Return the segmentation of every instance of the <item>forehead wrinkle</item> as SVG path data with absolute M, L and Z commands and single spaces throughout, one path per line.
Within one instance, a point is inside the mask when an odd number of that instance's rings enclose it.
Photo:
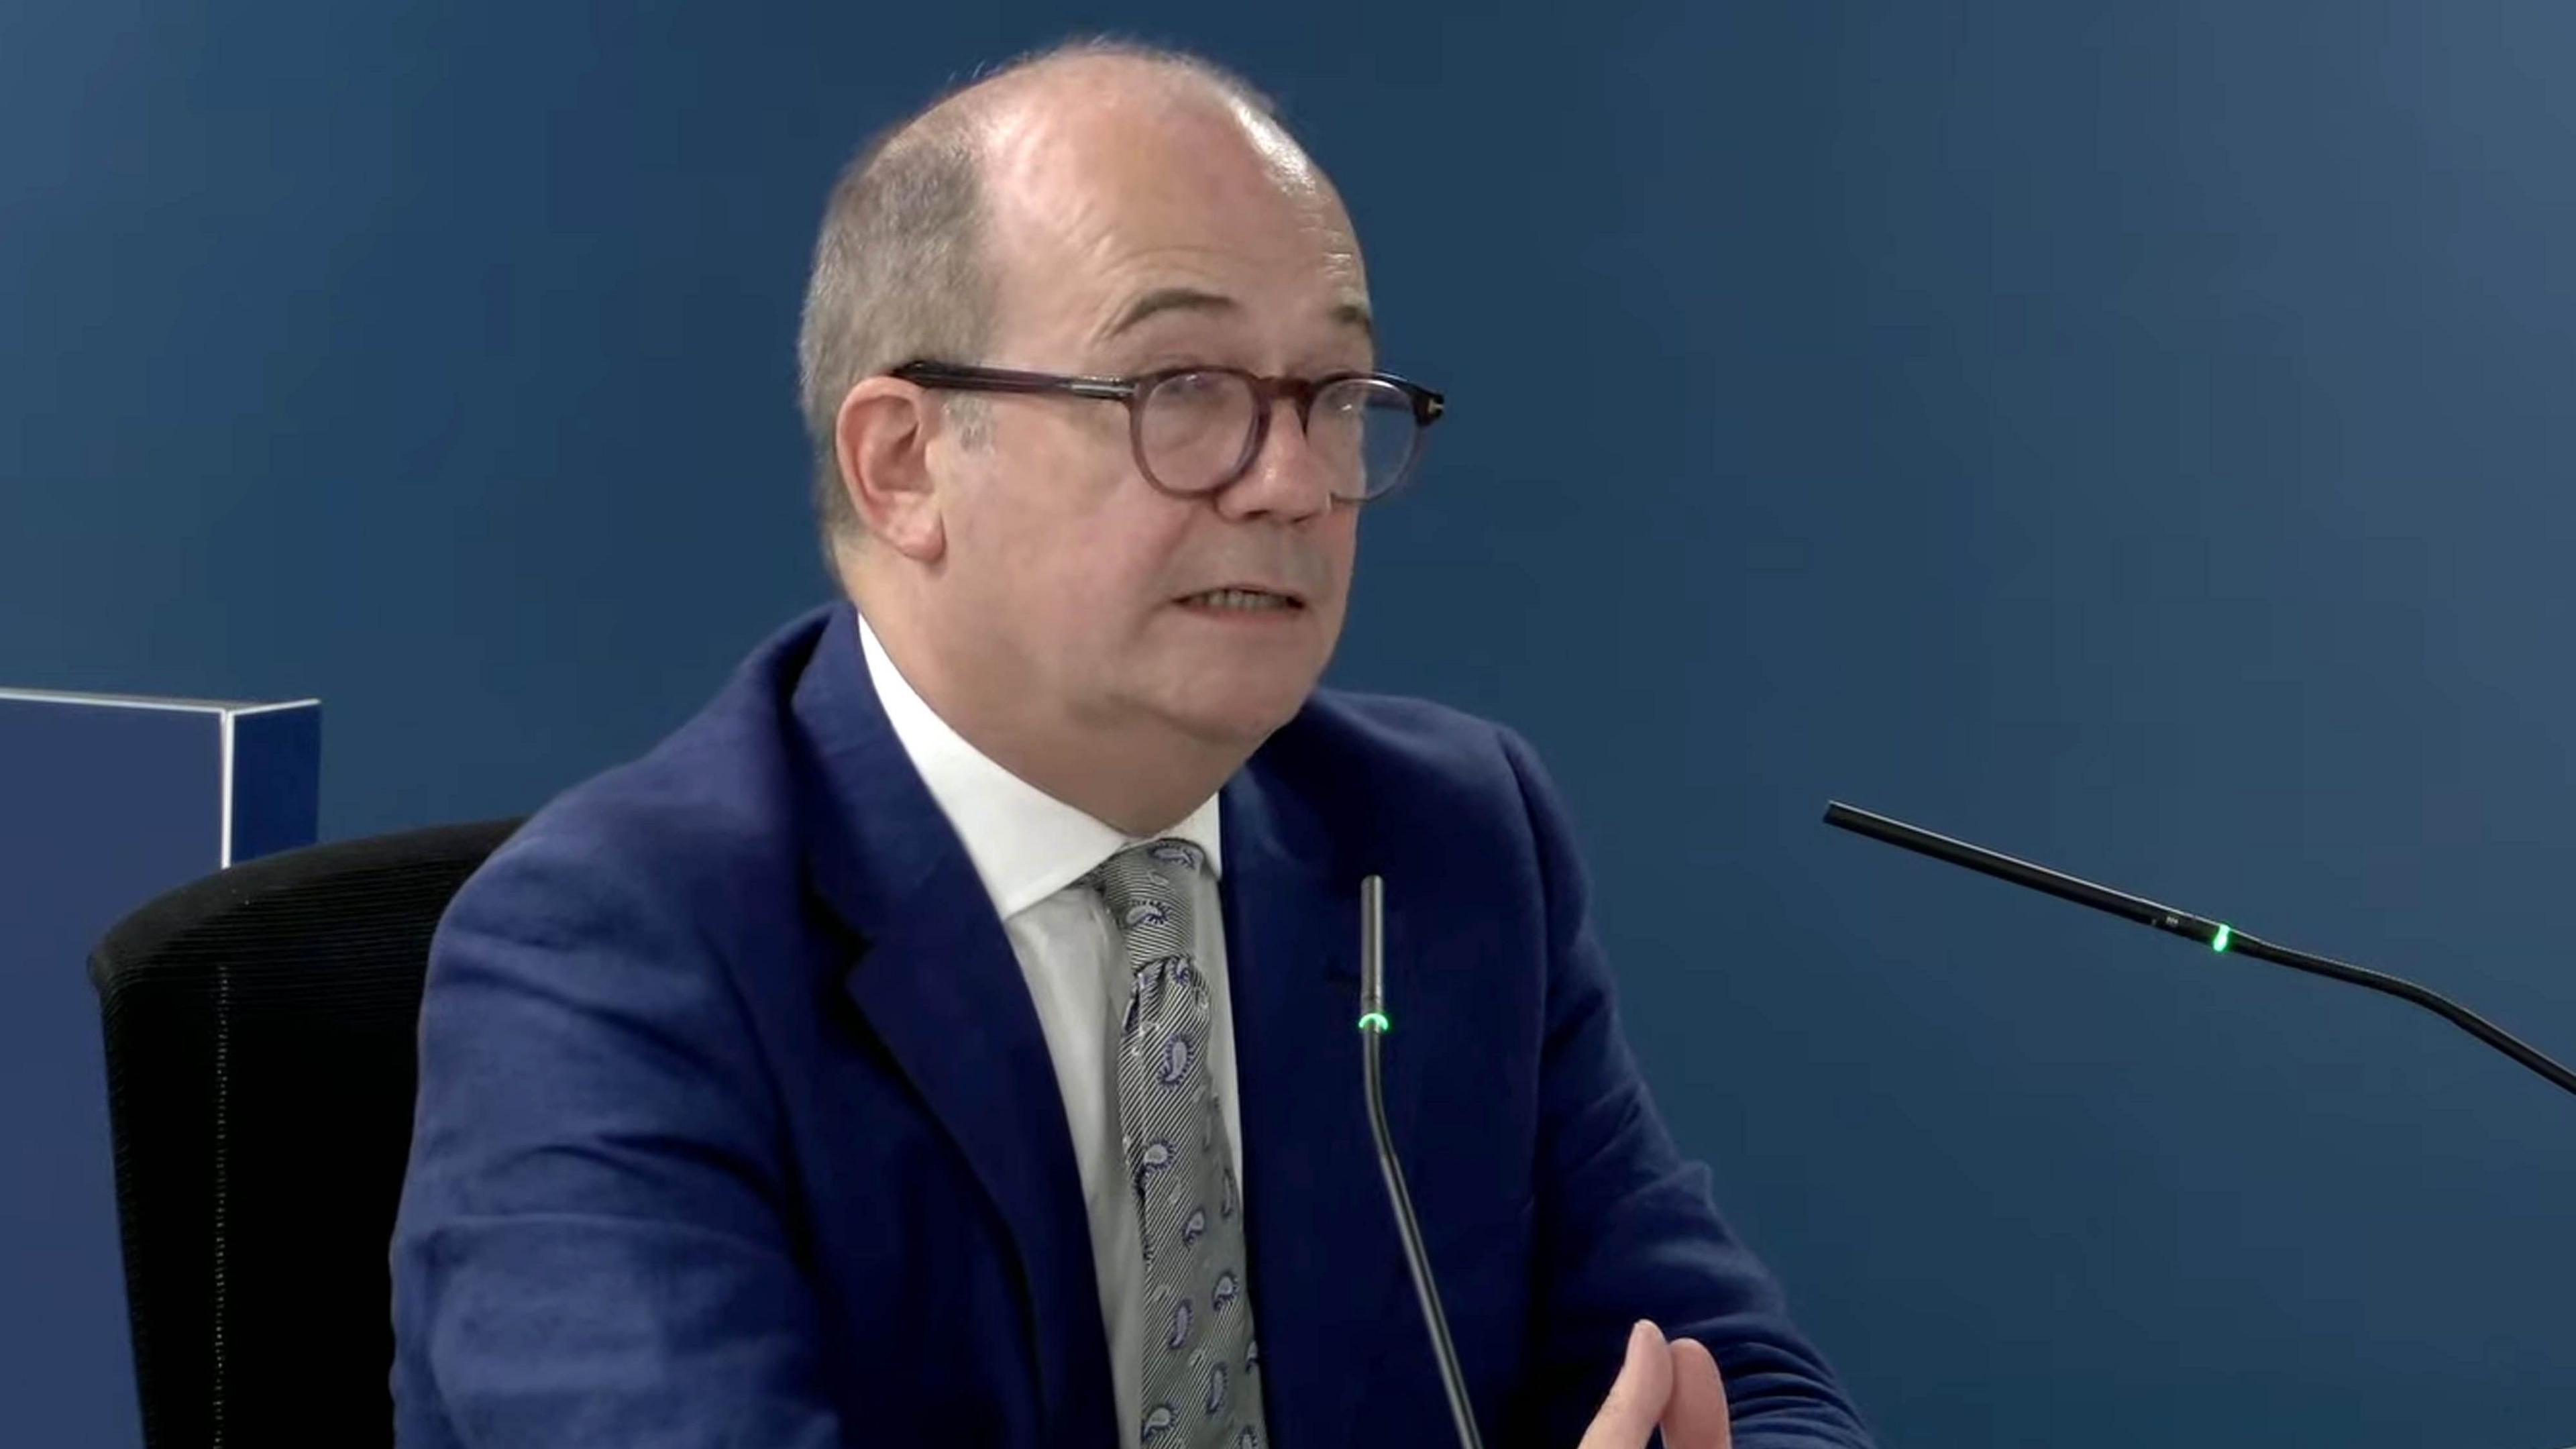
M 1248 260 L 1239 252 L 1219 245 L 1176 243 L 1138 248 L 1104 267 L 1104 287 L 1084 318 L 1084 334 L 1095 343 L 1171 314 L 1224 322 L 1248 317 L 1251 306 L 1228 274 Z M 1249 259 L 1269 273 L 1306 269 L 1317 260 L 1326 295 L 1312 314 L 1331 323 L 1355 322 L 1365 333 L 1370 304 L 1355 261 L 1347 252 L 1328 252 L 1320 258 Z M 1181 301 L 1121 327 L 1135 307 L 1163 292 L 1208 299 L 1202 306 Z
M 1208 318 L 1244 310 L 1244 300 L 1221 277 L 1224 250 L 1208 245 L 1172 245 L 1141 248 L 1111 257 L 1098 271 L 1099 285 L 1078 319 L 1082 337 L 1094 344 L 1150 323 L 1167 312 L 1186 312 Z M 1197 294 L 1214 300 L 1205 307 L 1182 305 L 1162 309 L 1129 325 L 1126 319 L 1138 305 L 1160 293 Z M 1115 251 L 1113 240 L 1103 249 Z

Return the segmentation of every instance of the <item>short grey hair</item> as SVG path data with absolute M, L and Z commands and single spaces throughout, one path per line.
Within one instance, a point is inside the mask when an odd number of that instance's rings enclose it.
M 841 477 L 836 438 L 839 405 L 858 381 L 919 358 L 981 362 L 994 326 L 995 290 L 981 244 L 985 215 L 978 93 L 1002 81 L 1060 63 L 1098 58 L 1128 60 L 1197 81 L 1271 119 L 1278 106 L 1242 77 L 1201 55 L 1106 36 L 1066 41 L 970 76 L 873 138 L 846 164 L 831 192 L 817 241 L 802 313 L 798 345 L 800 403 L 812 447 L 814 504 L 827 563 L 864 531 Z M 951 399 L 948 406 L 973 439 L 977 418 L 970 399 Z

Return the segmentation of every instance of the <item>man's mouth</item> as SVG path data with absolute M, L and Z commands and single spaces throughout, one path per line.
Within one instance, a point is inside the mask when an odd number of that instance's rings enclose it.
M 1178 601 L 1186 606 L 1217 611 L 1243 612 L 1292 611 L 1304 608 L 1303 601 L 1290 595 L 1249 587 L 1226 587 L 1205 591 L 1184 597 Z

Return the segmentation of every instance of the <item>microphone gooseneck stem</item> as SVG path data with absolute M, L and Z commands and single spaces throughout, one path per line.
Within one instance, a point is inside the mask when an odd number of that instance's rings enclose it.
M 1361 881 L 1361 970 L 1363 1069 L 1366 1104 L 1377 1155 L 1399 1230 L 1403 1251 L 1439 1367 L 1460 1444 L 1466 1449 L 1482 1449 L 1468 1394 L 1386 1116 L 1382 1080 L 1382 1038 L 1391 1025 L 1385 1010 L 1384 977 L 1383 878 L 1372 874 Z
M 2430 989 L 2395 976 L 2261 940 L 2220 921 L 2205 918 L 1839 802 L 1828 802 L 1825 823 L 2187 938 L 2221 953 L 2244 955 L 2384 993 L 2437 1014 L 2558 1087 L 2576 1094 L 2575 1072 L 2466 1007 Z

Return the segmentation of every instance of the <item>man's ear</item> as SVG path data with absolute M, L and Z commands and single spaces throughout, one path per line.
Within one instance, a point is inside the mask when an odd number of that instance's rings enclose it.
M 843 399 L 835 422 L 835 446 L 843 490 L 869 537 L 918 562 L 933 562 L 944 552 L 945 539 L 939 492 L 927 459 L 936 402 L 921 388 L 893 377 L 872 376 L 861 380 Z

